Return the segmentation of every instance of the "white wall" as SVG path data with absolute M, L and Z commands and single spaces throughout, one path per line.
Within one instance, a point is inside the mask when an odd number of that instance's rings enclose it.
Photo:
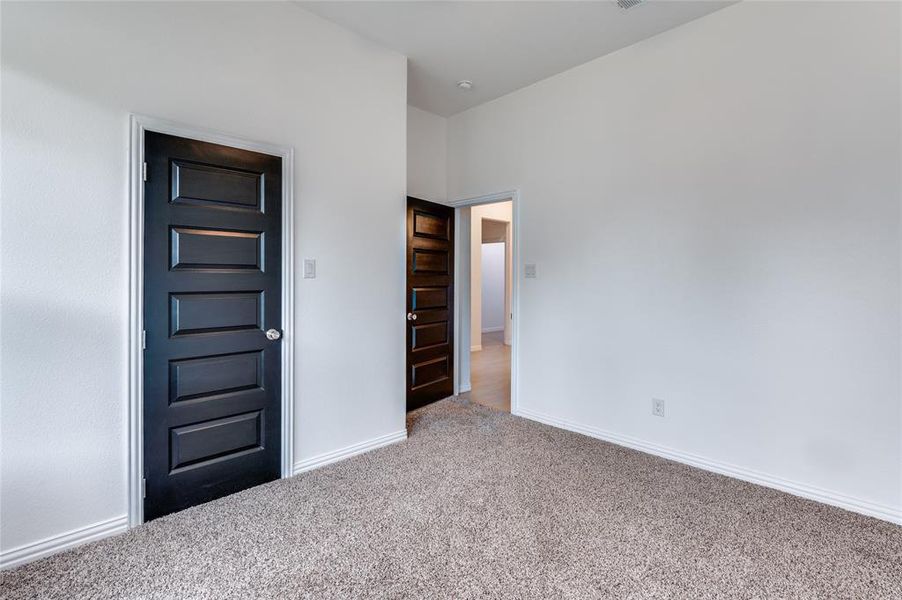
M 407 120 L 407 193 L 411 196 L 435 202 L 445 202 L 447 198 L 447 168 L 446 161 L 447 139 L 447 119 L 408 105 Z
M 482 319 L 481 328 L 482 332 L 504 331 L 505 297 L 505 245 L 503 241 L 494 243 L 483 243 L 481 249 Z
M 403 321 L 406 92 L 406 61 L 292 5 L 269 3 L 27 3 L 2 3 L 2 388 L 2 551 L 126 514 L 128 114 L 134 112 L 295 148 L 296 256 L 318 259 L 317 279 L 298 279 L 296 294 L 296 460 L 301 460 L 404 429 Z
M 537 264 L 537 279 L 523 279 L 520 290 L 519 402 L 525 413 L 746 476 L 899 520 L 902 464 L 900 398 L 900 12 L 899 3 L 841 2 L 743 2 L 449 119 L 449 198 L 465 198 L 515 187 L 521 191 L 521 262 Z M 651 416 L 652 397 L 666 400 L 666 418 Z

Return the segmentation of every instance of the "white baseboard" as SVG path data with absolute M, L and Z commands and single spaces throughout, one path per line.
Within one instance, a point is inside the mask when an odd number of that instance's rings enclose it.
M 0 569 L 9 569 L 80 545 L 124 532 L 128 530 L 128 515 L 123 515 L 115 518 L 100 522 L 5 551 L 0 554 Z
M 471 385 L 468 381 L 467 383 L 460 383 L 458 393 L 463 393 L 470 392 L 471 390 Z
M 407 439 L 407 430 L 398 431 L 329 452 L 320 454 L 315 456 L 295 463 L 293 467 L 293 476 L 314 469 L 360 454 Z
M 499 332 L 504 331 L 504 326 L 499 326 L 501 327 L 491 327 L 482 329 L 482 333 L 488 333 Z
M 482 345 L 480 344 L 476 345 L 472 345 L 471 348 L 471 352 L 481 351 L 482 349 Z
M 516 409 L 512 414 L 549 425 L 668 459 L 702 469 L 778 490 L 794 495 L 894 523 L 902 525 L 902 508 L 879 504 L 801 483 L 791 481 L 752 470 L 673 449 L 565 420 L 527 409 Z
M 9 569 L 80 545 L 124 532 L 128 530 L 128 515 L 123 515 L 116 518 L 100 522 L 62 534 L 11 549 L 0 553 L 0 569 Z M 293 464 L 294 475 L 334 462 L 406 439 L 407 433 L 406 429 L 306 459 Z

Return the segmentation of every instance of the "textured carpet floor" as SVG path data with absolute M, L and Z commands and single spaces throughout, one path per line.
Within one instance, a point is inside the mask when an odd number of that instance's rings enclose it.
M 282 480 L 158 520 L 127 533 L 3 573 L 0 588 L 2 598 L 818 598 L 902 598 L 902 528 L 459 401 L 448 400 L 410 414 L 410 440 L 286 480 Z

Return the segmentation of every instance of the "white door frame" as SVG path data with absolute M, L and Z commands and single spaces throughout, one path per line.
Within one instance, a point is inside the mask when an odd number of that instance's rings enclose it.
M 293 450 L 294 330 L 293 326 L 294 302 L 294 229 L 293 225 L 294 151 L 291 147 L 251 141 L 225 134 L 140 115 L 131 114 L 130 121 L 129 164 L 129 265 L 128 395 L 128 525 L 133 528 L 144 522 L 143 507 L 143 357 L 144 305 L 143 301 L 144 177 L 144 132 L 151 131 L 278 156 L 282 159 L 282 328 L 283 334 L 281 365 L 281 472 L 283 478 L 292 476 Z
M 519 301 L 520 283 L 520 231 L 519 227 L 520 211 L 520 197 L 519 190 L 515 189 L 480 196 L 450 201 L 446 204 L 455 208 L 455 221 L 459 222 L 461 208 L 507 201 L 512 201 L 511 246 L 512 255 L 511 280 L 512 289 L 511 308 L 513 313 L 511 338 L 511 414 L 518 414 L 519 323 L 520 319 Z M 454 303 L 455 307 L 454 332 L 455 357 L 454 374 L 454 395 L 460 394 L 460 369 L 462 352 L 470 352 L 469 346 L 462 348 L 460 342 L 460 328 L 464 325 L 461 321 L 463 302 L 470 306 L 470 298 L 462 298 L 459 292 L 459 284 L 461 271 L 460 250 L 454 256 L 455 270 Z M 460 249 L 462 241 L 459 227 L 455 227 L 455 248 Z M 469 322 L 464 324 L 469 327 Z M 466 243 L 470 243 L 469 238 Z

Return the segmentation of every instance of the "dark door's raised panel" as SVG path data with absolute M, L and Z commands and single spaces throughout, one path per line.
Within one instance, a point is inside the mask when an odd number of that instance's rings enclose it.
M 441 382 L 446 381 L 450 379 L 450 360 L 448 356 L 438 358 L 412 365 L 412 389 L 418 389 Z
M 454 210 L 449 207 L 408 197 L 407 224 L 407 301 L 408 318 L 407 341 L 407 408 L 410 410 L 449 396 L 453 394 L 453 314 Z
M 263 322 L 264 302 L 262 292 L 227 292 L 223 293 L 196 293 L 174 294 L 170 295 L 170 319 L 172 336 L 229 332 L 252 329 L 262 329 Z
M 249 413 L 212 420 L 170 429 L 170 442 L 171 471 L 175 472 L 189 468 L 195 468 L 209 464 L 214 461 L 218 462 L 263 449 L 263 411 L 255 411 Z
M 188 269 L 201 270 L 219 269 L 238 270 L 263 270 L 262 258 L 263 254 L 263 235 L 259 232 L 234 231 L 180 227 L 173 227 L 171 231 L 171 261 L 170 265 L 173 270 L 184 270 Z
M 450 225 L 451 221 L 447 216 L 419 211 L 414 211 L 413 216 L 413 235 L 416 237 L 424 237 L 443 240 L 447 241 L 450 240 Z
M 449 330 L 447 322 L 440 322 L 436 323 L 413 326 L 413 350 L 419 350 L 441 344 L 447 344 L 449 340 Z
M 448 308 L 448 287 L 436 287 L 434 288 L 413 288 L 411 292 L 412 294 L 411 300 L 412 306 L 412 310 L 416 311 L 421 310 L 439 308 Z
M 263 389 L 263 352 L 257 351 L 230 355 L 214 356 L 170 361 L 170 403 L 208 398 L 232 392 Z
M 414 249 L 413 254 L 413 265 L 412 269 L 414 273 L 422 273 L 447 275 L 449 272 L 449 259 L 448 252 L 444 250 L 436 250 Z
M 211 165 L 172 160 L 171 173 L 171 203 L 259 211 L 263 211 L 263 174 Z
M 281 474 L 281 341 L 266 338 L 265 329 L 281 329 L 282 296 L 281 265 L 282 237 L 281 158 L 152 132 L 145 132 L 146 179 L 144 218 L 144 323 L 146 331 L 144 358 L 144 518 L 149 520 L 278 478 Z
M 416 311 L 417 318 L 415 326 L 413 327 L 422 326 L 426 324 L 439 323 L 449 326 L 450 322 L 450 312 L 446 309 L 430 309 L 424 310 Z

